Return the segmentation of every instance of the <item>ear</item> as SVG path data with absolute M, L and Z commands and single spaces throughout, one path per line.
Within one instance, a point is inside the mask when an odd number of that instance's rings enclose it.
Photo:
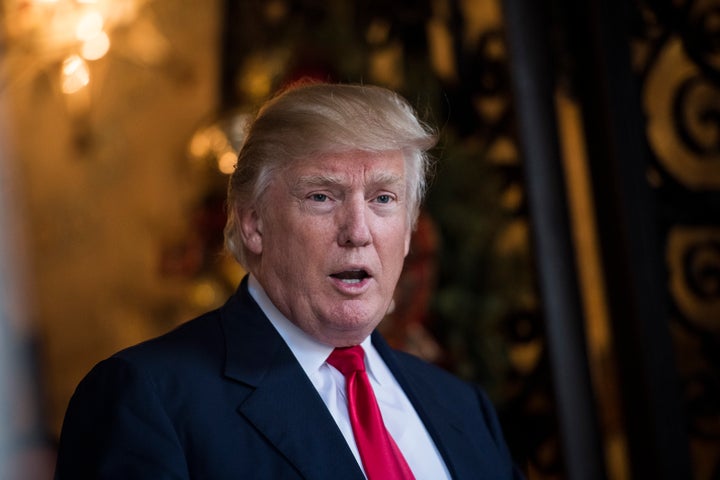
M 409 227 L 407 229 L 406 227 L 405 238 L 405 255 L 403 256 L 407 257 L 408 254 L 410 249 L 412 235 L 413 233 L 413 229 Z
M 263 247 L 262 240 L 262 221 L 257 210 L 254 208 L 242 209 L 238 214 L 240 225 L 241 235 L 244 245 L 254 254 L 259 256 L 262 252 Z

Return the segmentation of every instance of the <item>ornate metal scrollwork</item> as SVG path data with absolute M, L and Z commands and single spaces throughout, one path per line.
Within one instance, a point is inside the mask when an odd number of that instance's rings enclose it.
M 720 188 L 720 87 L 702 74 L 702 70 L 696 64 L 692 63 L 679 39 L 670 39 L 659 51 L 652 68 L 648 72 L 643 87 L 644 108 L 647 115 L 647 136 L 652 150 L 659 164 L 679 183 L 690 190 L 710 190 Z
M 698 333 L 720 334 L 720 228 L 702 227 L 675 226 L 669 232 L 667 246 L 667 260 L 670 276 L 670 290 L 675 303 L 684 320 Z
M 650 53 L 638 67 L 647 122 L 647 140 L 652 160 L 661 180 L 655 183 L 662 229 L 665 237 L 669 295 L 673 309 L 671 322 L 677 367 L 683 389 L 686 415 L 696 480 L 720 478 L 720 307 L 720 3 L 716 0 L 687 0 L 682 1 L 640 2 L 643 19 L 636 34 L 636 46 Z

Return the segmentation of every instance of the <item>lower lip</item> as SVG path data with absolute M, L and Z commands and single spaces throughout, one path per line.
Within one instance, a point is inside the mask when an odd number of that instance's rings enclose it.
M 333 283 L 336 288 L 340 291 L 344 293 L 351 294 L 355 295 L 363 293 L 367 290 L 372 279 L 372 277 L 366 277 L 359 281 L 353 282 L 349 282 L 333 277 L 329 277 Z

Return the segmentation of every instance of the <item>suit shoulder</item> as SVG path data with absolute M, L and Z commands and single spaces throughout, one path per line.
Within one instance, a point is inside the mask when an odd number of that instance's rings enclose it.
M 214 310 L 182 324 L 170 331 L 160 336 L 145 341 L 117 352 L 110 358 L 151 369 L 157 367 L 173 369 L 186 367 L 203 360 L 219 359 L 220 354 L 224 340 L 220 323 L 220 310 Z
M 221 377 L 224 359 L 224 340 L 218 311 L 212 311 L 185 323 L 165 334 L 122 350 L 95 365 L 76 388 L 71 405 L 75 405 L 74 410 L 87 411 L 88 405 L 99 404 L 106 405 L 108 411 L 113 409 L 109 405 L 140 405 L 153 398 L 171 410 L 178 406 L 176 401 L 181 392 L 201 389 Z

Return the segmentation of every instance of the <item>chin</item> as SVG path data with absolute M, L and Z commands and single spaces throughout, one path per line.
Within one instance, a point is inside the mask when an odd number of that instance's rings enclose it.
M 334 323 L 341 329 L 349 331 L 372 331 L 380 322 L 384 318 L 384 314 L 379 314 L 380 310 L 374 310 L 371 312 L 357 312 L 357 310 L 353 310 L 349 311 L 346 311 L 340 315 L 335 317 L 338 320 Z

